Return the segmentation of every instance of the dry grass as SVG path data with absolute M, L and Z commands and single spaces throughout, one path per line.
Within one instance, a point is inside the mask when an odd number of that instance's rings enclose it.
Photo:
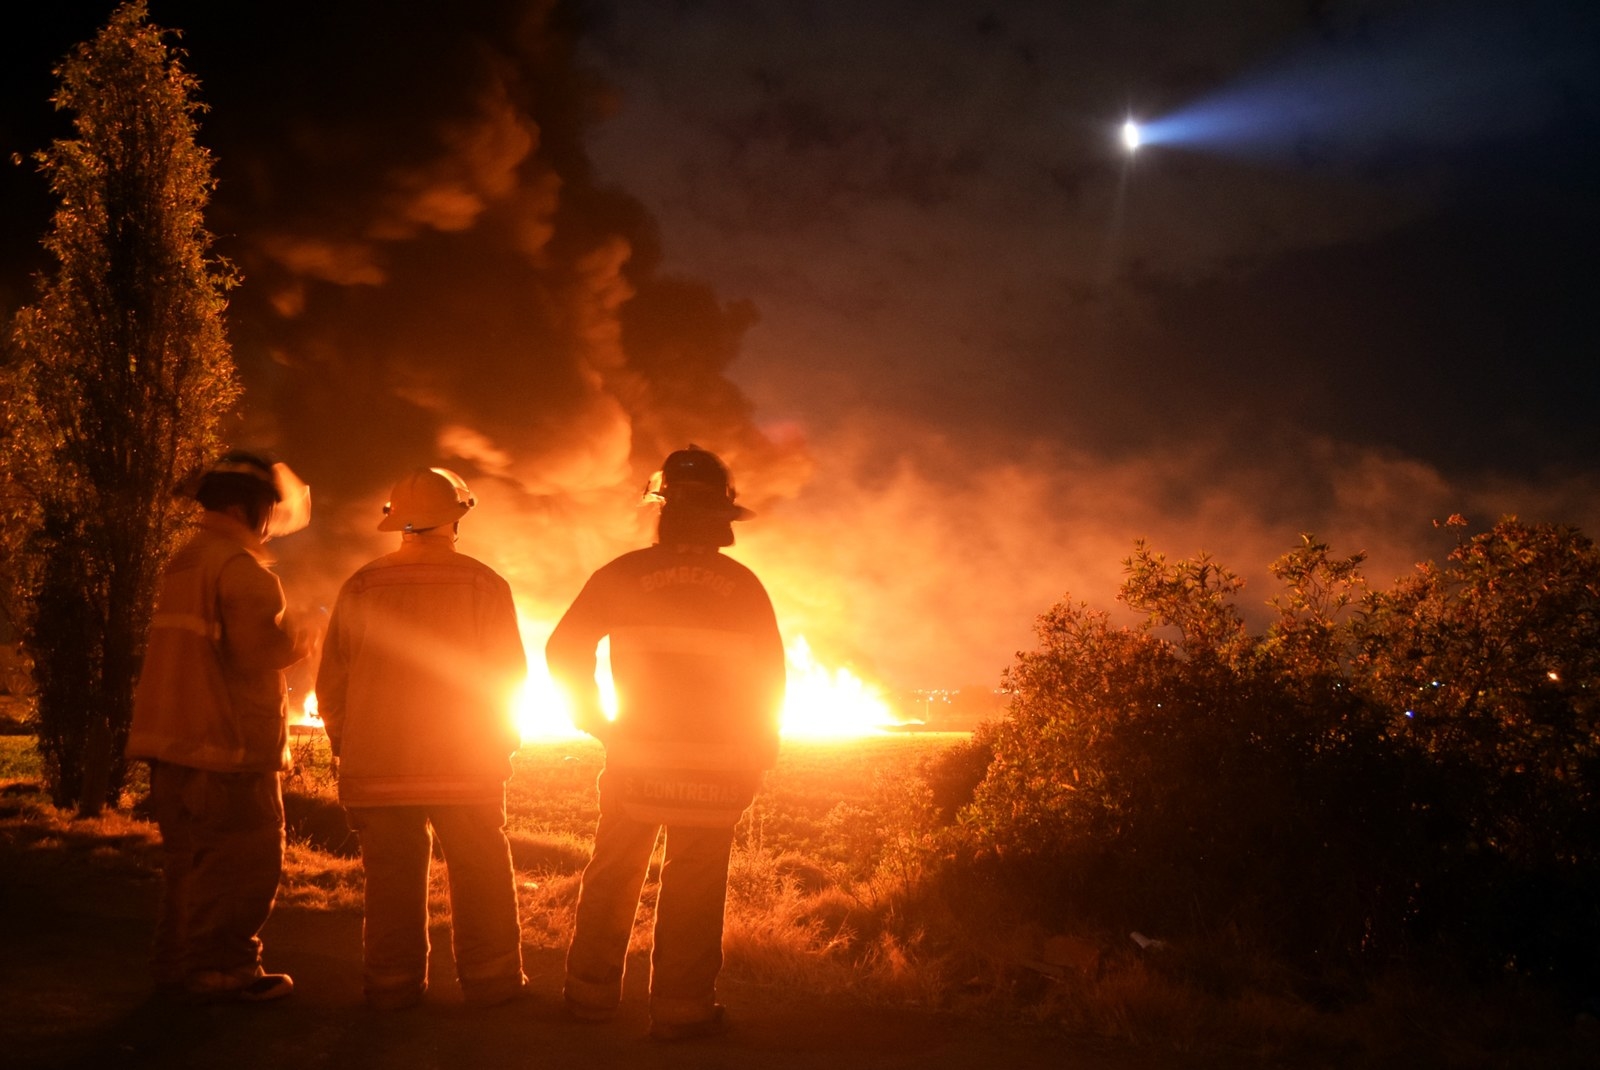
M 49 860 L 50 867 L 67 869 L 74 854 L 87 861 L 91 868 L 119 872 L 159 873 L 160 864 L 160 837 L 154 826 L 126 809 L 108 810 L 96 817 L 84 819 L 54 807 L 37 780 L 8 777 L 0 781 L 0 831 L 11 846 Z
M 882 874 L 882 864 L 894 854 L 893 808 L 883 804 L 908 778 L 917 761 L 959 736 L 877 738 L 833 744 L 789 744 L 756 804 L 739 825 L 732 859 L 724 947 L 727 973 L 748 983 L 912 1002 L 933 1002 L 944 973 L 924 949 L 920 934 L 890 932 L 894 910 L 890 895 L 902 886 Z M 603 763 L 603 750 L 590 740 L 527 745 L 516 757 L 508 795 L 510 833 L 518 874 L 525 940 L 534 946 L 563 947 L 570 937 L 580 871 L 587 858 L 599 805 L 594 782 Z M 633 950 L 649 948 L 659 855 L 653 861 L 634 926 Z
M 528 744 L 512 756 L 513 774 L 507 786 L 508 830 L 540 836 L 566 836 L 586 843 L 591 839 L 598 812 L 596 781 L 604 762 L 604 749 L 598 742 L 584 738 L 565 741 Z
M 363 876 L 360 859 L 327 853 L 302 842 L 290 840 L 285 853 L 284 876 L 278 899 L 278 905 L 330 911 L 345 910 L 358 912 L 363 909 Z
M 1600 1065 L 1600 1027 L 1579 1022 L 1538 991 L 1393 974 L 1329 991 L 1224 933 L 1213 940 L 1142 951 L 1120 933 L 1046 931 L 998 887 L 963 886 L 932 864 L 934 851 L 920 831 L 927 801 L 915 771 L 921 761 L 959 737 L 892 737 L 847 744 L 789 744 L 756 805 L 740 824 L 730 872 L 724 960 L 728 977 L 781 992 L 808 993 L 1050 1023 L 1077 1039 L 1147 1047 L 1160 1059 L 1196 1057 L 1210 1065 L 1533 1067 L 1558 1068 Z M 604 755 L 597 743 L 581 740 L 531 745 L 517 754 L 508 793 L 508 822 L 525 942 L 537 948 L 562 948 L 570 938 L 579 882 L 598 812 L 595 783 Z M 157 871 L 159 844 L 154 828 L 126 807 L 85 823 L 54 810 L 38 788 L 38 762 L 29 737 L 0 736 L 0 834 L 29 852 L 80 852 L 92 865 Z M 360 910 L 362 878 L 322 746 L 303 740 L 287 793 L 291 832 L 281 904 L 320 910 Z M 652 866 L 635 924 L 634 951 L 649 948 L 658 858 Z M 430 876 L 430 908 L 441 920 L 449 914 L 443 865 Z
M 40 758 L 37 752 L 35 739 L 32 735 L 20 734 L 0 734 L 0 786 L 18 782 L 37 783 L 40 775 Z
M 571 937 L 579 888 L 579 876 L 577 872 L 538 875 L 518 872 L 519 914 L 522 926 L 524 943 L 530 946 L 551 949 L 565 948 Z

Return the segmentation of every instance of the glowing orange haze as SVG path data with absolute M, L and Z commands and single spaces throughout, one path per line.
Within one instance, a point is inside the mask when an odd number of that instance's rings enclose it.
M 655 513 L 640 509 L 633 493 L 607 495 L 603 505 L 580 504 L 556 526 L 528 519 L 507 494 L 485 495 L 463 527 L 461 550 L 480 556 L 506 578 L 517 596 L 519 628 L 527 654 L 529 675 L 526 685 L 512 700 L 523 740 L 570 738 L 581 734 L 573 725 L 564 699 L 549 678 L 543 650 L 557 619 L 590 568 L 626 547 L 648 543 Z M 809 631 L 821 651 L 837 650 L 855 614 L 842 608 L 831 587 L 841 579 L 790 561 L 795 542 L 779 532 L 766 536 L 770 551 L 758 570 L 772 591 L 787 654 L 787 688 L 781 726 L 784 737 L 853 737 L 888 731 L 903 724 L 883 686 L 838 663 L 840 655 L 818 657 L 806 635 Z M 378 505 L 364 501 L 350 503 L 331 525 L 360 534 L 343 548 L 331 573 L 346 576 L 362 561 L 392 548 L 391 536 L 378 536 L 369 525 Z M 615 714 L 615 696 L 610 687 L 608 652 L 602 643 L 597 678 L 608 713 Z M 292 695 L 292 705 L 307 710 L 295 716 L 297 723 L 318 726 L 314 693 Z
M 885 731 L 899 723 L 880 689 L 841 667 L 831 668 L 816 661 L 804 636 L 797 636 L 787 642 L 788 680 L 781 730 L 784 738 L 831 738 L 867 735 Z M 563 697 L 548 676 L 541 652 L 552 626 L 523 621 L 523 636 L 538 636 L 538 643 L 530 642 L 529 679 L 516 700 L 517 720 L 524 740 L 563 738 L 582 735 L 573 725 Z M 597 677 L 607 715 L 615 715 L 615 695 L 610 682 L 608 651 L 602 641 Z
M 804 636 L 797 636 L 787 644 L 788 682 L 781 729 L 784 738 L 841 738 L 881 733 L 901 723 L 879 689 L 842 667 L 830 668 L 816 661 Z M 583 735 L 574 726 L 565 700 L 548 675 L 541 649 L 553 625 L 540 625 L 523 620 L 523 635 L 537 637 L 537 643 L 530 643 L 529 679 L 513 700 L 516 719 L 524 741 L 571 738 Z M 602 641 L 597 676 L 606 713 L 615 716 L 615 696 L 610 679 L 608 652 Z M 315 692 L 306 693 L 300 714 L 293 718 L 297 725 L 321 728 Z

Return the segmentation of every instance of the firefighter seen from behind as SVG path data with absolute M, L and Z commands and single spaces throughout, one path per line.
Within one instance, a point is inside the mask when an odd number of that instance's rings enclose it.
M 504 1003 L 523 990 L 520 931 L 509 845 L 505 833 L 505 785 L 511 773 L 510 756 L 521 743 L 512 717 L 512 697 L 527 671 L 510 587 L 491 567 L 456 550 L 459 522 L 477 503 L 460 477 L 443 468 L 419 468 L 397 481 L 379 530 L 400 533 L 400 548 L 361 567 L 342 587 L 329 622 L 316 683 L 319 707 L 338 766 L 339 797 L 359 838 L 365 877 L 363 974 L 366 1002 L 378 1009 L 399 1009 L 419 1003 L 428 987 L 428 876 L 434 836 L 443 849 L 449 880 L 452 944 L 458 981 L 468 1004 Z
M 649 990 L 650 1036 L 663 1041 L 717 1034 L 723 1026 L 723 1008 L 716 1002 L 728 867 L 735 825 L 756 794 L 764 771 L 775 765 L 785 669 L 784 652 L 770 599 L 751 570 L 718 551 L 734 542 L 731 523 L 753 515 L 737 503 L 727 469 L 716 455 L 693 445 L 670 455 L 646 489 L 646 500 L 661 503 L 656 544 L 617 557 L 590 578 L 549 638 L 546 652 L 551 678 L 569 695 L 576 723 L 606 745 L 606 762 L 599 781 L 600 813 L 592 856 L 582 875 L 575 931 L 567 957 L 564 997 L 571 1016 L 604 1021 L 619 1007 L 627 947 L 650 857 L 662 827 L 666 835 L 654 929 Z M 608 636 L 616 699 L 615 720 L 604 716 L 595 679 L 598 643 Z

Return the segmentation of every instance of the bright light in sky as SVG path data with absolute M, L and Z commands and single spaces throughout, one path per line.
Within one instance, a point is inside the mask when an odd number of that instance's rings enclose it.
M 1121 126 L 1121 139 L 1126 150 L 1131 153 L 1141 145 L 1141 132 L 1139 124 L 1129 117 Z

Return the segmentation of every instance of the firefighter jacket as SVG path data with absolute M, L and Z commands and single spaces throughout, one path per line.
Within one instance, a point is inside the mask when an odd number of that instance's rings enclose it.
M 509 584 L 487 565 L 454 549 L 454 534 L 447 528 L 403 535 L 401 549 L 365 565 L 343 584 L 329 623 L 316 683 L 319 705 L 339 767 L 339 796 L 346 807 L 502 803 L 512 754 L 521 744 L 514 717 L 514 698 L 526 675 L 526 659 Z
M 285 669 L 306 654 L 283 628 L 285 601 L 279 580 L 267 567 L 271 562 L 255 533 L 230 515 L 209 511 L 203 515 L 200 530 L 179 549 L 165 569 L 135 698 L 126 756 L 221 772 L 283 770 L 288 768 Z
M 595 573 L 554 630 L 546 648 L 551 677 L 575 700 L 579 725 L 607 743 L 607 782 L 620 784 L 628 813 L 639 820 L 710 826 L 734 823 L 753 798 L 762 771 L 775 765 L 784 681 L 784 651 L 766 589 L 748 568 L 707 546 L 660 544 L 619 557 Z M 608 635 L 617 706 L 614 724 L 602 719 L 594 678 L 598 642 Z

